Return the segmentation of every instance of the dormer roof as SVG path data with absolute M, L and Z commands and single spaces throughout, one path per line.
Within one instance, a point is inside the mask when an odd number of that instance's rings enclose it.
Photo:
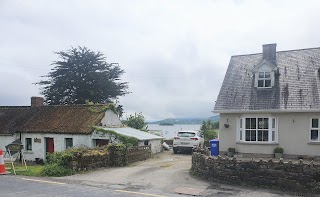
M 254 66 L 253 71 L 254 72 L 258 72 L 261 67 L 266 65 L 271 68 L 269 69 L 271 70 L 275 70 L 273 71 L 277 70 L 277 66 L 273 64 L 269 61 L 265 59 L 264 59 L 256 65 Z

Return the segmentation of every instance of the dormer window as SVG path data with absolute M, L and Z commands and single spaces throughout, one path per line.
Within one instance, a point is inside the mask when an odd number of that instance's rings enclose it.
M 254 67 L 253 71 L 254 75 L 254 87 L 258 88 L 259 89 L 269 89 L 273 87 L 275 83 L 275 74 L 277 71 L 277 67 L 272 64 L 268 61 L 266 60 L 261 61 L 258 65 Z
M 258 77 L 258 87 L 261 88 L 270 88 L 271 86 L 271 76 L 270 72 L 259 72 Z

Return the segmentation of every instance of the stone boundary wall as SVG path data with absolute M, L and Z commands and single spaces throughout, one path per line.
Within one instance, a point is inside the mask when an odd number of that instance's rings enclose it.
M 76 153 L 71 156 L 71 160 L 67 166 L 77 171 L 82 171 L 94 169 L 103 167 L 118 166 L 125 166 L 132 163 L 139 161 L 145 160 L 151 157 L 151 146 L 140 146 L 127 148 L 116 146 L 111 146 L 107 149 L 103 149 L 97 150 L 93 152 L 87 153 L 81 154 L 83 153 Z
M 221 182 L 242 185 L 254 186 L 266 188 L 271 188 L 294 192 L 305 193 L 320 194 L 320 165 L 317 165 L 312 161 L 305 165 L 301 159 L 298 163 L 293 163 L 292 161 L 284 162 L 281 158 L 279 162 L 272 161 L 273 159 L 256 161 L 253 160 L 249 161 L 240 161 L 235 158 L 224 158 L 220 156 L 216 157 L 209 156 L 204 152 L 200 152 L 196 149 L 192 156 L 192 165 L 191 172 L 200 177 L 213 181 L 219 181 Z

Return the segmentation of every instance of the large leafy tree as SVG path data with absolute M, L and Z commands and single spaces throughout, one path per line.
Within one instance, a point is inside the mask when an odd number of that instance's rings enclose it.
M 42 85 L 41 92 L 45 97 L 46 101 L 49 105 L 64 104 L 85 104 L 87 100 L 96 103 L 108 103 L 112 100 L 124 95 L 128 93 L 128 82 L 120 82 L 120 77 L 124 72 L 118 64 L 110 63 L 112 64 L 106 62 L 106 57 L 101 53 L 92 51 L 85 47 L 72 48 L 66 51 L 54 52 L 59 56 L 59 60 L 52 63 L 54 67 L 48 75 L 44 76 L 47 80 L 42 80 L 36 84 Z

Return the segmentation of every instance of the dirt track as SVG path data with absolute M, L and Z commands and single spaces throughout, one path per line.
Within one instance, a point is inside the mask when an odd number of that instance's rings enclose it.
M 243 188 L 224 185 L 217 183 L 211 183 L 197 178 L 190 175 L 189 171 L 191 167 L 191 155 L 183 154 L 173 154 L 172 151 L 167 151 L 157 155 L 152 158 L 145 161 L 138 162 L 126 167 L 108 168 L 86 173 L 74 175 L 69 177 L 59 178 L 65 181 L 75 182 L 86 185 L 101 187 L 105 187 L 113 189 L 118 189 L 141 192 L 152 194 L 158 194 L 166 196 L 180 196 L 187 195 L 188 191 L 184 194 L 177 194 L 178 191 L 190 189 L 190 192 L 198 192 L 200 196 L 263 196 L 290 196 L 279 192 L 276 193 L 271 191 Z

